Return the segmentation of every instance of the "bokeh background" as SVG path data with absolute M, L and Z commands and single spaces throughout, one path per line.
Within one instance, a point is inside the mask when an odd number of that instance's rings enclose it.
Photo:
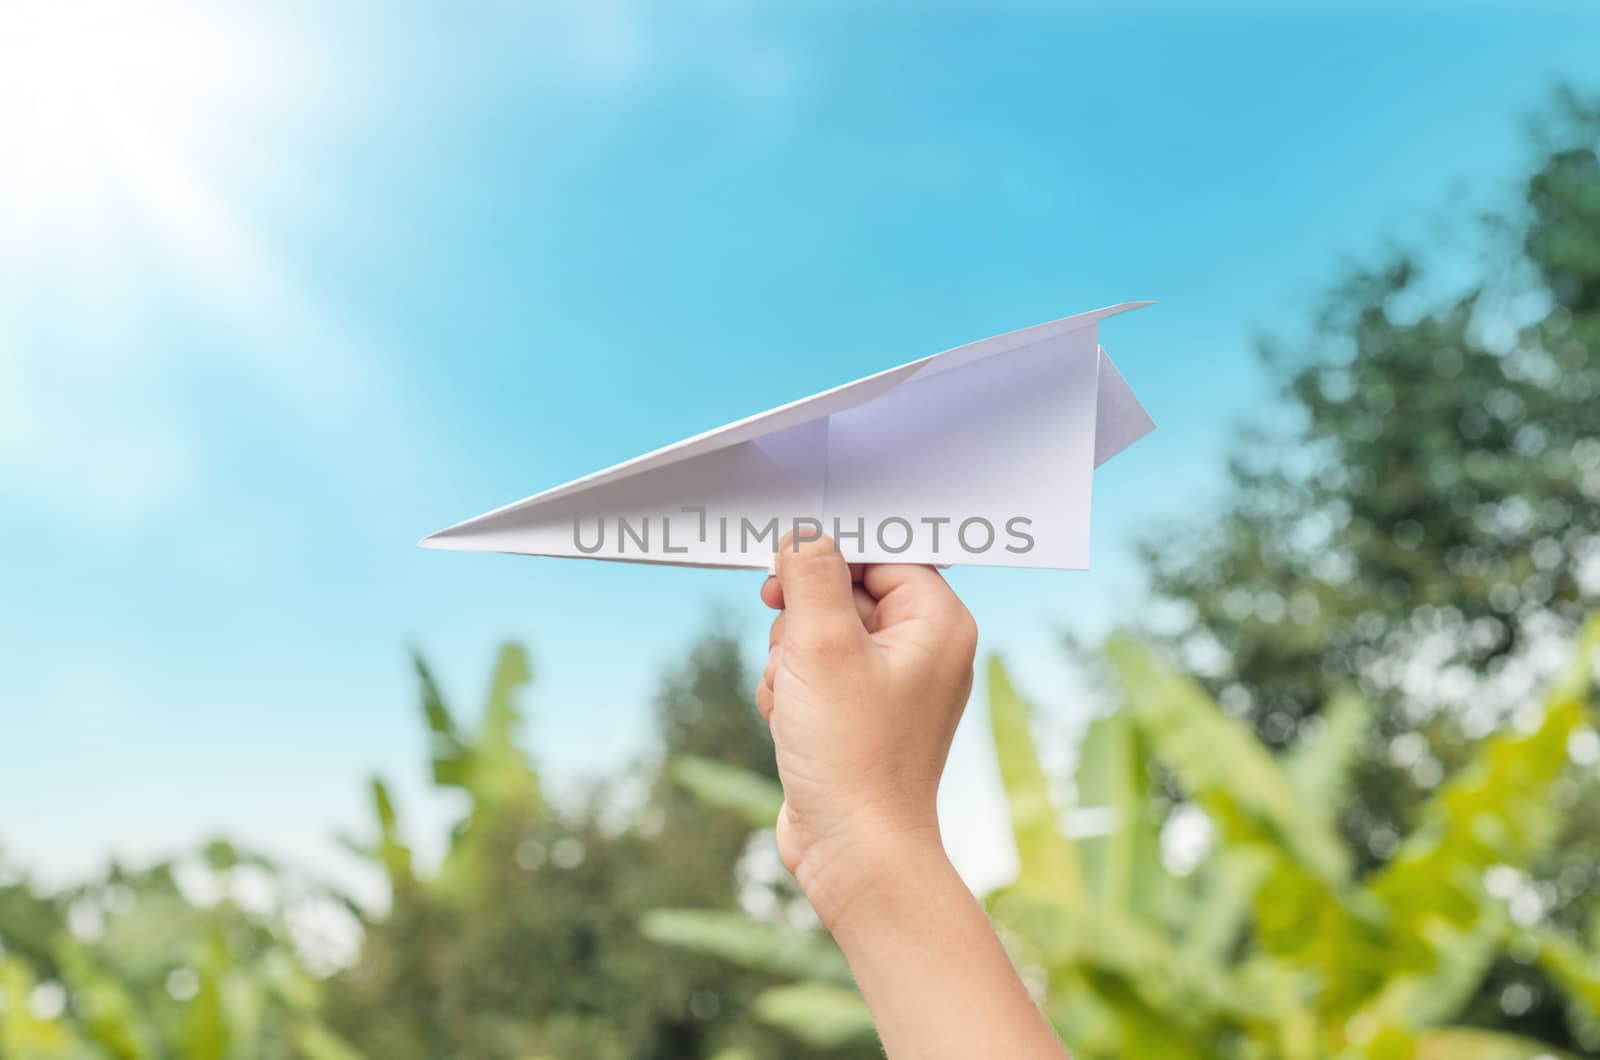
M 1097 475 L 1092 572 L 952 571 L 1000 668 L 981 679 L 943 791 L 948 844 L 1068 1041 L 1084 1056 L 1600 1056 L 1597 740 L 1578 629 L 1600 594 L 1600 77 L 1600 13 L 1591 4 L 796 4 L 747 0 L 225 5 L 12 0 L 0 9 L 0 704 L 0 1056 L 620 1057 L 873 1055 L 857 999 L 769 849 L 770 761 L 746 699 L 767 629 L 752 575 L 416 551 L 423 533 L 707 427 L 963 341 L 1121 300 L 1160 299 L 1102 335 L 1160 429 Z M 1054 819 L 1027 820 L 1036 787 L 1055 798 Z

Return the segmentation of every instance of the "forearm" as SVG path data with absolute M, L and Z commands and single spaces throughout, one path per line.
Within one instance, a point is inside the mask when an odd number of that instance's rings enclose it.
M 984 912 L 953 868 L 936 838 L 901 838 L 873 859 L 872 869 L 825 920 L 847 959 L 872 1014 L 889 1060 L 924 1060 L 1000 1056 L 1024 1059 L 1065 1057 L 1063 1048 L 1027 993 Z

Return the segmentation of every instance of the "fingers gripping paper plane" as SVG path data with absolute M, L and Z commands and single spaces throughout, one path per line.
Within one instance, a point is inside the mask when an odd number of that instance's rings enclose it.
M 848 560 L 1087 569 L 1093 470 L 1153 429 L 1153 424 L 1098 343 L 1099 324 L 1110 316 L 1153 303 L 1125 303 L 985 339 L 896 367 L 678 442 L 439 531 L 419 543 L 430 548 L 770 570 L 782 535 L 830 534 Z

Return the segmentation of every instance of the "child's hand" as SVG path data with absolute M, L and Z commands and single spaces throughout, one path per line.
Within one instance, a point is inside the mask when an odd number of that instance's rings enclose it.
M 940 849 L 935 798 L 951 742 L 972 686 L 977 630 L 971 615 L 935 569 L 913 565 L 848 566 L 826 537 L 780 547 L 776 575 L 761 588 L 764 602 L 783 611 L 772 624 L 770 655 L 757 694 L 757 705 L 771 727 L 785 799 L 776 834 L 781 855 L 826 923 L 832 924 L 856 895 L 879 875 L 905 865 L 910 847 Z
M 783 612 L 772 625 L 771 652 L 756 699 L 772 730 L 785 801 L 776 829 L 780 852 L 848 961 L 890 1060 L 964 1060 L 977 1056 L 1065 1060 L 1065 1054 L 1024 988 L 982 910 L 950 864 L 940 840 L 934 799 L 950 745 L 972 685 L 977 631 L 973 619 L 936 570 L 913 565 L 871 565 L 852 571 L 825 537 L 780 548 L 777 577 L 762 586 L 763 601 Z

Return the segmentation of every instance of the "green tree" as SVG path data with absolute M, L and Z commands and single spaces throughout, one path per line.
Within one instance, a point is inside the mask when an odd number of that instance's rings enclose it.
M 718 629 L 698 639 L 685 662 L 665 675 L 654 702 L 662 763 L 693 759 L 722 762 L 763 778 L 777 779 L 771 737 L 752 704 L 753 678 L 741 660 L 738 642 L 726 631 Z M 690 904 L 703 899 L 732 900 L 737 880 L 732 867 L 740 862 L 751 839 L 746 821 L 737 813 L 713 810 L 672 779 L 668 769 L 655 769 L 648 810 L 661 877 L 684 897 L 673 904 Z
M 1561 93 L 1536 134 L 1537 157 L 1518 203 L 1493 221 L 1491 264 L 1470 288 L 1447 297 L 1430 288 L 1419 260 L 1402 256 L 1384 268 L 1356 273 L 1334 290 L 1301 342 L 1264 344 L 1263 353 L 1281 381 L 1289 423 L 1253 433 L 1230 463 L 1231 489 L 1217 518 L 1162 534 L 1144 550 L 1155 590 L 1179 621 L 1158 630 L 1221 702 L 1272 747 L 1288 747 L 1324 712 L 1343 683 L 1354 682 L 1378 709 L 1341 822 L 1365 873 L 1390 860 L 1432 791 L 1477 737 L 1525 708 L 1529 683 L 1548 670 L 1549 648 L 1565 640 L 1600 598 L 1600 146 L 1600 105 Z M 1574 930 L 1593 916 L 1600 852 L 1600 790 L 1592 776 L 1571 778 L 1554 793 L 1567 811 L 1565 832 L 1533 870 L 1541 896 L 1539 918 Z M 1560 990 L 1522 964 L 1502 960 L 1472 1008 L 1474 1020 L 1561 1040 Z

